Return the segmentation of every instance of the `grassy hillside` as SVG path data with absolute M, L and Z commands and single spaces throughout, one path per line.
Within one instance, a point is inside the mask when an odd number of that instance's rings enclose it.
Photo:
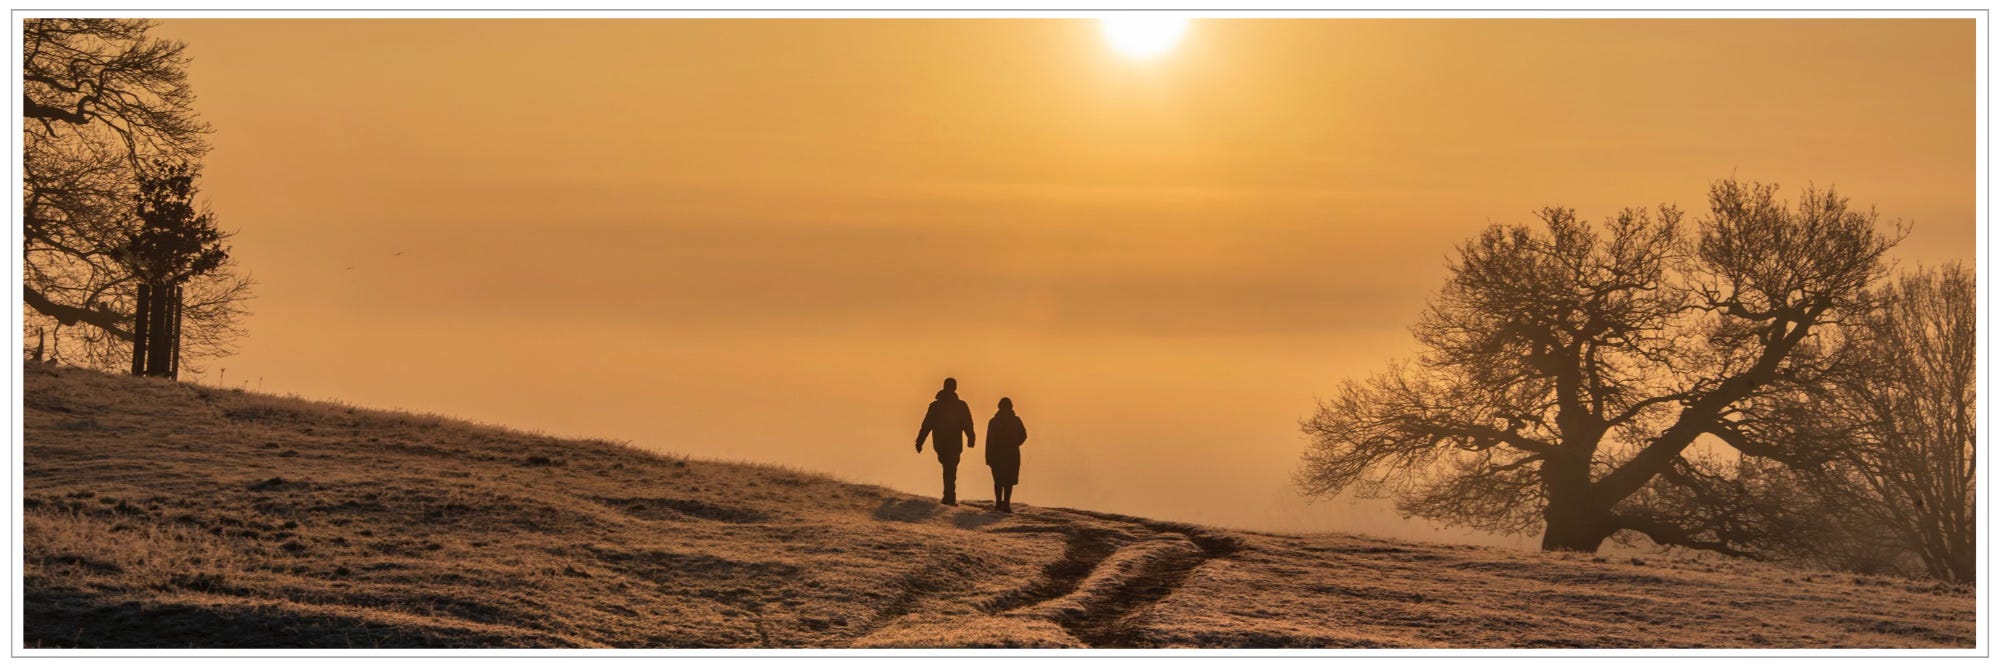
M 1728 560 L 1612 559 L 1398 542 L 1342 535 L 1297 536 L 1230 531 L 1069 509 L 1026 506 L 1008 515 L 784 469 L 674 458 L 602 441 L 564 440 L 443 419 L 33 365 L 25 377 L 24 620 L 28 647 L 881 647 L 904 646 L 1516 647 L 1843 647 L 1974 646 L 1974 597 L 1969 589 L 1913 581 L 1791 570 Z

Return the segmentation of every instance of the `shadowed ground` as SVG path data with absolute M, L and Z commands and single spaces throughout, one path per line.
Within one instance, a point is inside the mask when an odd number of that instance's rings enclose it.
M 1917 581 L 1794 570 L 1716 558 L 1599 558 L 1399 542 L 1351 536 L 1247 533 L 1084 511 L 1019 505 L 1015 515 L 990 513 L 981 502 L 950 508 L 907 494 L 774 467 L 680 459 L 602 441 L 563 440 L 444 419 L 34 365 L 25 368 L 24 622 L 28 647 L 894 647 L 921 646 L 1157 647 L 1973 647 L 1975 599 L 1970 589 Z

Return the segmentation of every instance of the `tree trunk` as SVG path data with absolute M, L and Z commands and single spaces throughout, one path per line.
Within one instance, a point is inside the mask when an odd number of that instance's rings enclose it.
M 1609 526 L 1608 517 L 1601 513 L 1589 511 L 1585 508 L 1559 508 L 1552 504 L 1545 512 L 1545 531 L 1541 547 L 1545 551 L 1572 551 L 1595 553 L 1612 532 Z
M 168 364 L 168 378 L 177 380 L 181 352 L 182 316 L 184 296 L 182 286 L 177 285 L 172 288 L 172 298 L 171 302 L 172 314 L 171 346 Z
M 137 286 L 137 300 L 134 315 L 133 348 L 131 371 L 134 376 L 144 375 L 147 371 L 147 356 L 150 331 L 149 327 L 152 302 L 152 286 L 142 283 Z
M 175 329 L 173 319 L 174 309 L 174 286 L 158 285 L 153 288 L 149 318 L 151 333 L 148 344 L 148 357 L 146 361 L 146 375 L 154 377 L 170 377 Z
M 1547 504 L 1544 511 L 1545 531 L 1541 547 L 1545 551 L 1574 551 L 1594 553 L 1611 533 L 1609 513 L 1598 509 L 1590 498 L 1589 459 L 1571 460 L 1552 458 L 1544 463 L 1541 472 L 1547 497 Z
M 1977 574 L 1976 548 L 1974 544 L 1967 543 L 1962 545 L 1953 545 L 1946 567 L 1948 571 L 1946 576 L 1952 581 L 1959 583 L 1975 583 Z

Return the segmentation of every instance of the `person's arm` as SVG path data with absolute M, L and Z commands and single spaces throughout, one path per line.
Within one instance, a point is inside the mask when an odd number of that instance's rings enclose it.
M 967 448 L 975 448 L 976 444 L 977 436 L 975 431 L 974 422 L 969 411 L 969 407 L 961 403 L 959 407 L 963 413 L 962 422 L 967 439 Z
M 1016 420 L 1016 424 L 1018 424 L 1018 437 L 1019 443 L 1015 446 L 1024 446 L 1027 437 L 1027 433 L 1024 421 Z
M 928 408 L 915 441 L 916 451 L 921 452 L 923 448 L 923 444 L 927 436 L 929 436 L 933 428 L 933 418 L 935 410 L 935 404 L 930 410 Z

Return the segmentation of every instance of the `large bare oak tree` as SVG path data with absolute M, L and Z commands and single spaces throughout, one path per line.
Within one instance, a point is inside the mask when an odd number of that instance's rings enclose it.
M 1769 494 L 1730 470 L 1748 462 L 1787 462 L 1803 457 L 1759 433 L 1773 396 L 1826 382 L 1847 320 L 1870 310 L 1870 285 L 1884 274 L 1883 255 L 1899 237 L 1879 231 L 1875 212 L 1856 210 L 1832 190 L 1806 189 L 1795 206 L 1779 200 L 1776 186 L 1729 179 L 1711 185 L 1707 212 L 1690 226 L 1675 206 L 1625 210 L 1597 225 L 1562 207 L 1542 210 L 1538 226 L 1496 225 L 1459 247 L 1443 286 L 1413 328 L 1422 355 L 1366 380 L 1347 382 L 1301 424 L 1310 441 L 1295 479 L 1305 493 L 1330 496 L 1351 488 L 1365 495 L 1395 497 L 1405 513 L 1502 533 L 1543 530 L 1543 549 L 1592 551 L 1623 530 L 1665 544 L 1754 556 L 1770 526 L 1737 511 Z

